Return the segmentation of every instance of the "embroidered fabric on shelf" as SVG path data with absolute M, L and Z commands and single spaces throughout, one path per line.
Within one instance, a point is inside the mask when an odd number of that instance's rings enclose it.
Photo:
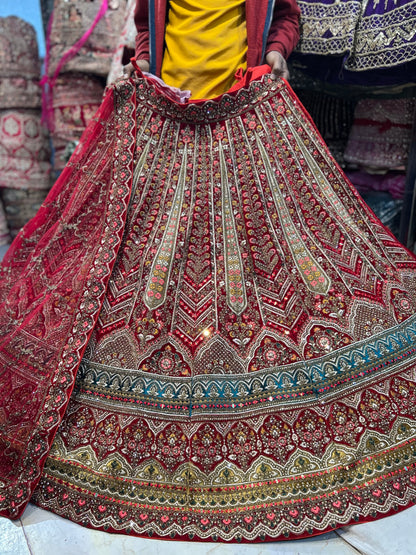
M 76 144 L 79 140 L 87 125 L 99 107 L 102 100 L 104 86 L 100 78 L 77 73 L 64 73 L 59 76 L 53 89 L 52 103 L 53 115 L 53 130 L 51 134 L 54 148 L 54 170 L 62 170 L 69 158 L 66 153 L 71 144 Z
M 112 58 L 110 70 L 107 79 L 107 84 L 110 84 L 118 78 L 122 76 L 123 65 L 128 61 L 130 57 L 134 56 L 135 50 L 135 39 L 137 32 L 134 21 L 134 12 L 136 4 L 136 0 L 127 0 L 127 5 L 125 9 L 124 24 L 117 45 Z
M 40 114 L 30 110 L 0 110 L 0 195 L 11 236 L 14 237 L 23 226 L 35 215 L 46 196 L 51 185 L 50 176 L 51 167 L 49 142 L 47 132 L 40 124 Z
M 37 189 L 28 189 L 0 188 L 0 198 L 3 204 L 4 210 L 7 220 L 10 235 L 13 239 L 25 224 L 31 220 L 35 216 L 47 195 L 49 188 Z
M 1 215 L 3 223 L 5 213 L 11 234 L 15 236 L 23 225 L 36 214 L 50 187 L 50 152 L 48 134 L 41 124 L 40 64 L 35 30 L 31 25 L 16 17 L 0 18 L 0 197 L 4 204 L 4 210 Z M 4 234 L 0 231 L 0 242 Z M 19 197 L 22 204 L 16 204 Z
M 0 187 L 6 187 L 20 189 L 49 189 L 50 157 L 50 152 L 47 132 L 40 124 L 40 115 L 28 110 L 0 110 Z
M 40 71 L 40 63 L 35 27 L 15 16 L 8 17 L 0 17 L 0 77 L 12 77 L 25 78 L 29 80 L 34 79 L 39 79 Z
M 39 77 L 30 79 L 21 76 L 7 77 L 0 76 L 0 109 L 35 109 L 39 110 L 41 107 L 41 89 L 39 85 Z
M 0 386 L 0 513 L 17 518 L 30 498 L 40 506 L 91 528 L 171 539 L 254 541 L 306 537 L 348 524 L 382 517 L 413 504 L 416 496 L 416 324 L 415 257 L 399 244 L 365 205 L 342 174 L 312 122 L 289 86 L 266 75 L 214 100 L 183 105 L 171 101 L 145 78 L 115 83 L 39 213 L 14 242 L 0 271 L 0 324 L 4 332 L 0 353 L 4 369 Z
M 65 72 L 79 72 L 106 77 L 110 69 L 111 62 L 122 28 L 127 0 L 108 0 L 108 6 L 105 12 L 96 25 L 88 40 L 72 58 L 67 61 L 61 70 Z M 87 2 L 83 0 L 55 0 L 50 35 L 50 62 L 48 68 L 48 76 L 53 76 L 57 67 L 65 53 L 76 44 L 89 29 L 96 18 L 103 0 L 95 0 Z
M 405 168 L 409 151 L 416 104 L 416 100 L 412 98 L 401 98 L 399 99 L 362 99 L 357 104 L 354 115 L 354 119 L 344 157 L 347 162 L 355 165 L 386 170 L 393 169 Z
M 14 16 L 0 18 L 0 109 L 39 109 L 41 105 L 41 96 L 39 84 L 40 74 L 40 62 L 35 29 L 28 23 Z
M 382 174 L 371 174 L 359 170 L 355 171 L 347 172 L 347 176 L 360 193 L 368 193 L 372 191 L 377 192 L 389 192 L 394 199 L 403 199 L 405 190 L 406 175 L 402 172 L 394 172 L 390 171 Z
M 300 53 L 324 56 L 345 56 L 343 66 L 350 71 L 366 71 L 397 66 L 416 60 L 416 0 L 371 0 L 365 3 L 359 0 L 325 0 L 321 3 L 314 0 L 297 0 L 302 13 L 301 22 L 301 38 L 296 50 Z

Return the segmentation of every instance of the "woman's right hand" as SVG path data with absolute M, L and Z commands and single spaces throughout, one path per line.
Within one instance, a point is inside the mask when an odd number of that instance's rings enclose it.
M 130 63 L 123 67 L 123 74 L 122 78 L 127 79 L 131 77 L 131 76 L 136 70 L 132 63 L 130 61 Z M 149 61 L 145 60 L 139 60 L 135 62 L 138 67 L 139 67 L 141 71 L 145 72 L 149 72 L 150 66 L 150 65 Z

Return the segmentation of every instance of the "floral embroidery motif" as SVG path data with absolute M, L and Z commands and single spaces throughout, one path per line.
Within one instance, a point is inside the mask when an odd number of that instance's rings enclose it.
M 0 507 L 10 515 L 11 502 L 31 495 L 29 483 L 45 460 L 43 474 L 32 498 L 40 505 L 93 528 L 164 538 L 243 541 L 304 537 L 412 505 L 416 494 L 415 405 L 415 258 L 388 234 L 351 190 L 295 96 L 283 83 L 265 76 L 244 89 L 206 103 L 175 105 L 142 79 L 115 87 L 117 120 L 108 131 L 109 146 L 117 139 L 129 147 L 110 150 L 120 178 L 113 184 L 107 161 L 97 153 L 97 173 L 86 177 L 89 166 L 80 161 L 82 206 L 87 206 L 83 225 L 65 219 L 48 254 L 36 251 L 26 264 L 52 302 L 42 305 L 41 296 L 33 298 L 35 324 L 41 335 L 12 333 L 22 315 L 30 310 L 23 288 L 9 302 L 2 286 L 0 293 L 8 310 L 0 312 L 0 324 L 10 331 L 10 343 L 1 345 L 1 356 L 12 362 L 14 352 L 21 353 L 16 375 L 31 386 L 21 391 L 25 403 L 36 397 L 33 386 L 45 378 L 48 405 L 39 412 L 36 404 L 27 420 L 18 406 L 0 405 L 0 427 L 7 417 L 14 430 L 7 445 L 0 435 L 0 467 L 11 485 L 0 490 Z M 46 266 L 69 291 L 48 291 L 40 266 Z M 13 374 L 1 384 L 0 401 L 20 393 Z M 75 284 L 85 275 L 79 302 L 65 308 L 61 300 L 75 297 L 68 284 Z M 7 287 L 18 281 L 19 270 L 7 264 L 1 271 Z M 57 373 L 58 351 L 57 334 L 69 340 Z M 29 440 L 34 413 L 41 414 L 42 431 Z M 57 426 L 62 421 L 51 448 L 42 433 Z M 22 239 L 21 261 L 32 247 L 29 231 Z M 53 266 L 59 246 L 66 249 L 62 266 Z M 46 323 L 59 316 L 59 326 L 50 330 Z M 72 309 L 75 318 L 69 323 L 61 317 Z M 309 152 L 320 171 L 312 173 Z M 30 455 L 20 464 L 23 445 Z M 77 369 L 75 388 L 65 408 Z M 91 257 L 79 267 L 81 253 Z M 86 187 L 97 177 L 97 190 Z M 131 97 L 137 91 L 137 111 Z M 158 299 L 146 294 L 158 290 Z M 73 190 L 61 194 L 72 199 Z M 114 186 L 106 190 L 107 178 Z

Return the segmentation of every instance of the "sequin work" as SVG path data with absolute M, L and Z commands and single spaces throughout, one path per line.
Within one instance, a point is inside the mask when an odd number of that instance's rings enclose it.
M 301 537 L 384 515 L 413 504 L 416 493 L 416 375 L 415 258 L 396 241 L 361 201 L 338 168 L 296 97 L 283 81 L 273 81 L 266 75 L 236 92 L 199 104 L 175 105 L 144 80 L 135 81 L 138 108 L 131 196 L 122 241 L 101 307 L 78 372 L 74 390 L 32 499 L 41 506 L 93 528 L 157 537 L 225 541 L 255 541 Z
M 413 62 L 416 57 L 416 8 L 414 0 L 370 0 L 363 2 L 356 0 L 322 0 L 318 2 L 314 0 L 299 0 L 298 4 L 302 13 L 302 34 L 296 50 L 304 54 L 344 56 L 343 61 L 346 69 L 357 72 L 394 67 Z

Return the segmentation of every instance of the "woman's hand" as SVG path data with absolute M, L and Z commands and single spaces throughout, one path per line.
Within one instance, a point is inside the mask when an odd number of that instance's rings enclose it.
M 271 68 L 272 77 L 276 79 L 277 77 L 281 77 L 287 80 L 289 79 L 289 73 L 286 61 L 280 52 L 276 51 L 269 51 L 266 56 L 266 62 Z
M 130 63 L 123 67 L 123 72 L 122 79 L 126 79 L 130 78 L 132 74 L 136 71 L 135 68 L 131 62 Z M 141 71 L 145 72 L 149 72 L 150 66 L 150 65 L 149 61 L 145 60 L 138 60 L 137 62 L 136 60 L 136 64 L 140 69 Z

